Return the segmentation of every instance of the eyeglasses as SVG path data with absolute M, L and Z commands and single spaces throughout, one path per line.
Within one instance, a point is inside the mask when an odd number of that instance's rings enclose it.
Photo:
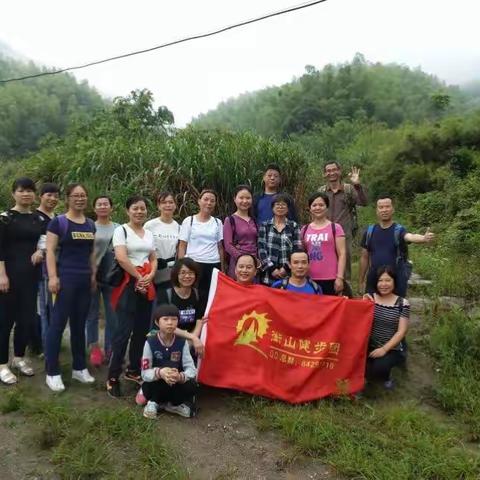
M 74 194 L 69 196 L 70 198 L 81 199 L 86 199 L 87 197 L 87 195 L 83 194 Z
M 183 277 L 190 276 L 195 276 L 195 273 L 193 272 L 179 272 L 179 276 Z

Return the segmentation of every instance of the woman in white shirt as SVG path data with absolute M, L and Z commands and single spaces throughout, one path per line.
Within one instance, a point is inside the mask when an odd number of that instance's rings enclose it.
M 162 289 L 171 288 L 170 280 L 171 270 L 176 258 L 180 227 L 178 223 L 173 218 L 176 208 L 176 204 L 173 194 L 169 192 L 161 192 L 157 197 L 157 206 L 160 216 L 145 223 L 144 228 L 152 232 L 154 238 L 158 267 L 154 280 L 157 290 Z
M 208 297 L 211 279 L 211 275 L 214 268 L 224 269 L 223 232 L 223 226 L 221 220 L 212 216 L 214 210 L 216 205 L 217 197 L 216 193 L 212 190 L 208 189 L 203 189 L 198 199 L 199 211 L 196 215 L 188 216 L 182 223 L 179 239 L 178 258 L 188 257 L 191 258 L 199 264 L 201 270 L 199 282 L 198 286 L 201 298 L 204 300 Z
M 157 262 L 153 234 L 142 227 L 147 216 L 146 200 L 139 196 L 134 196 L 127 199 L 126 206 L 129 222 L 116 228 L 112 240 L 117 261 L 124 271 L 124 276 L 121 284 L 112 291 L 112 303 L 117 315 L 117 326 L 112 341 L 112 354 L 109 367 L 107 386 L 107 393 L 113 397 L 120 397 L 121 393 L 119 379 L 122 369 L 123 362 L 129 342 L 129 364 L 124 375 L 125 379 L 141 383 L 141 359 L 145 338 L 149 330 L 152 305 L 155 295 L 153 281 L 157 268 Z

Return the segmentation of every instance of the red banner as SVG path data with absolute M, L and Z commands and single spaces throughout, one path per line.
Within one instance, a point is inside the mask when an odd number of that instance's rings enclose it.
M 293 403 L 301 403 L 331 395 L 355 393 L 363 388 L 367 345 L 373 317 L 373 303 L 361 300 L 352 300 L 330 296 L 318 296 L 296 293 L 255 285 L 246 287 L 240 285 L 221 273 L 214 271 L 209 301 L 208 324 L 201 337 L 206 341 L 205 356 L 199 368 L 199 381 L 207 385 L 234 389 L 268 397 L 281 399 Z

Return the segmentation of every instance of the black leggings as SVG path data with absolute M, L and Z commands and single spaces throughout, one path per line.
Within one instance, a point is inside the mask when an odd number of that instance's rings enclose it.
M 142 385 L 142 391 L 146 399 L 158 403 L 164 403 L 169 402 L 175 405 L 179 405 L 185 402 L 191 402 L 199 386 L 195 382 L 191 380 L 184 383 L 178 383 L 170 386 L 162 379 L 152 382 L 144 382 Z
M 120 376 L 127 347 L 130 341 L 129 352 L 129 364 L 128 369 L 140 374 L 141 358 L 147 334 L 149 330 L 152 307 L 152 302 L 147 299 L 145 295 L 135 291 L 135 279 L 132 279 L 125 288 L 118 302 L 116 310 L 117 320 L 117 326 L 114 332 L 112 340 L 112 354 L 110 362 L 108 377 L 117 379 Z
M 38 286 L 38 280 L 36 275 L 28 274 L 16 274 L 13 272 L 8 272 L 10 284 L 10 290 L 6 293 L 0 293 L 0 364 L 7 364 L 9 356 L 9 346 L 10 334 L 14 324 L 14 355 L 17 357 L 23 357 L 32 332 L 37 328 L 36 305 Z
M 197 262 L 200 267 L 200 276 L 198 285 L 199 293 L 200 297 L 202 301 L 202 304 L 206 305 L 208 298 L 209 291 L 211 282 L 212 273 L 214 268 L 221 269 L 221 263 L 201 263 Z
M 366 371 L 366 377 L 371 380 L 374 379 L 385 381 L 389 380 L 392 368 L 403 364 L 406 359 L 404 353 L 397 350 L 391 350 L 381 358 L 367 358 Z

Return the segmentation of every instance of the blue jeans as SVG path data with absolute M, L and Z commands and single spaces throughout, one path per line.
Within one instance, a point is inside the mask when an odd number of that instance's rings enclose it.
M 45 355 L 47 376 L 60 375 L 59 357 L 63 333 L 68 319 L 70 322 L 70 339 L 74 370 L 82 370 L 86 368 L 85 347 L 85 324 L 91 300 L 91 284 L 90 275 L 75 275 L 77 276 L 60 277 L 60 290 L 53 304 L 52 314 L 50 324 L 47 331 Z
M 48 277 L 43 275 L 39 282 L 38 295 L 38 301 L 37 310 L 40 317 L 41 332 L 41 336 L 43 348 L 45 351 L 46 339 L 46 335 L 48 327 L 50 322 L 51 310 L 52 307 L 51 302 L 51 295 L 48 289 Z
M 91 303 L 86 322 L 86 332 L 87 346 L 98 343 L 99 337 L 99 324 L 100 302 L 100 296 L 103 300 L 105 318 L 104 349 L 106 351 L 111 351 L 112 347 L 111 346 L 113 334 L 117 324 L 117 317 L 111 306 L 111 296 L 113 288 L 107 285 L 99 284 L 97 288 L 96 292 L 92 293 Z

